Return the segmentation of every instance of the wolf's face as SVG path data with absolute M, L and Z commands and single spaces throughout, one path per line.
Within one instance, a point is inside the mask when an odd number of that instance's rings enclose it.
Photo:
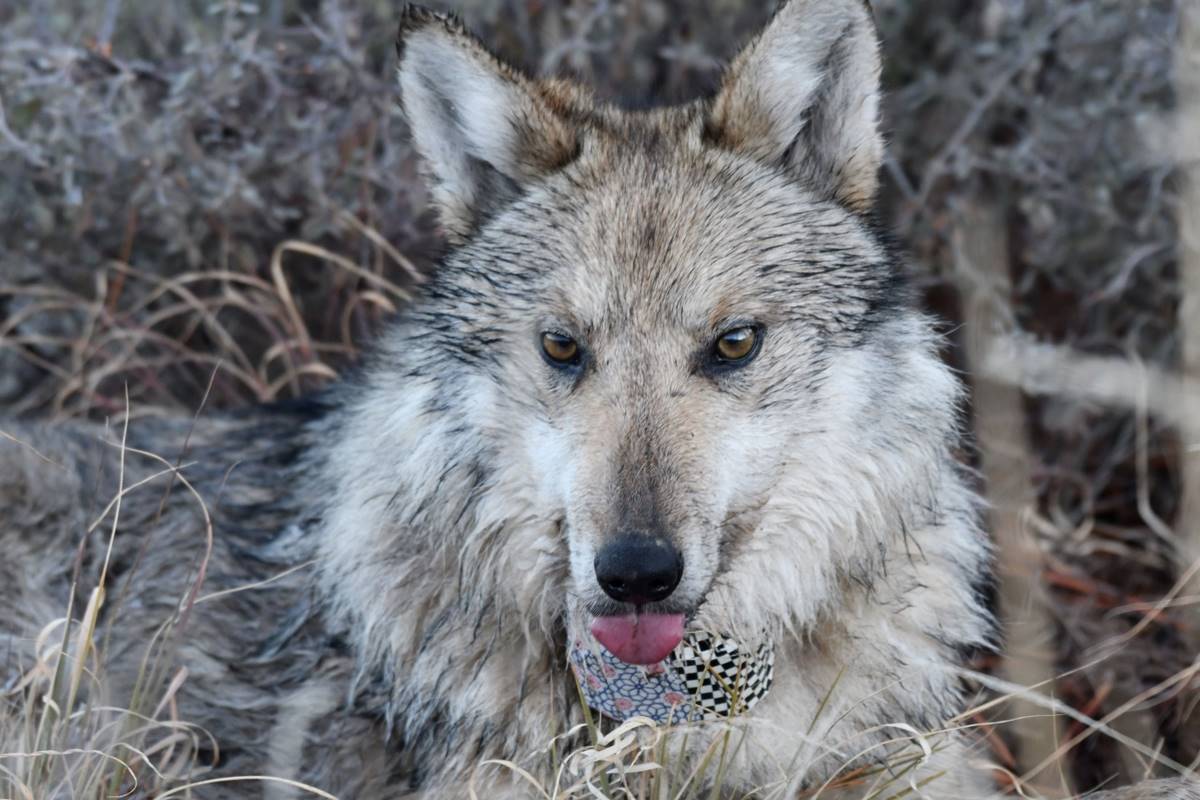
M 716 97 L 680 108 L 634 113 L 597 106 L 576 86 L 530 81 L 497 61 L 456 25 L 429 13 L 410 10 L 402 37 L 401 79 L 405 105 L 447 231 L 458 248 L 435 280 L 421 316 L 440 345 L 485 376 L 487 412 L 508 457 L 526 466 L 538 506 L 558 509 L 570 554 L 569 592 L 608 648 L 629 662 L 657 662 L 679 642 L 684 618 L 697 611 L 742 548 L 750 547 L 774 497 L 854 415 L 847 405 L 869 395 L 860 354 L 901 302 L 896 272 L 866 219 L 875 193 L 881 146 L 877 128 L 877 50 L 869 13 L 858 0 L 793 0 L 735 61 Z

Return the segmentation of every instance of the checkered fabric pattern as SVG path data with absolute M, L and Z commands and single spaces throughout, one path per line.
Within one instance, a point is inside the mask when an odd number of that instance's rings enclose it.
M 769 691 L 773 680 L 774 647 L 768 638 L 754 649 L 728 637 L 703 633 L 692 633 L 663 662 L 647 666 L 631 665 L 620 661 L 589 635 L 575 640 L 569 654 L 571 665 L 587 705 L 610 719 L 623 721 L 635 716 L 645 716 L 660 724 L 675 724 L 705 719 L 727 719 L 747 712 Z
M 705 718 L 726 718 L 741 714 L 753 707 L 769 690 L 773 681 L 774 649 L 770 642 L 765 642 L 753 653 L 730 638 L 700 633 L 688 637 L 668 658 L 669 667 L 683 677 L 686 693 Z

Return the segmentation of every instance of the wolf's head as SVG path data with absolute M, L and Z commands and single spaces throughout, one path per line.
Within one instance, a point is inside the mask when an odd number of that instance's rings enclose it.
M 907 509 L 924 505 L 953 422 L 954 382 L 932 355 L 927 324 L 909 308 L 900 273 L 870 221 L 882 151 L 878 121 L 880 56 L 869 10 L 863 0 L 791 0 L 731 64 L 716 95 L 680 107 L 631 112 L 595 103 L 584 90 L 567 82 L 533 80 L 502 63 L 450 18 L 410 7 L 401 26 L 399 75 L 405 109 L 452 251 L 415 309 L 385 346 L 382 359 L 403 365 L 389 379 L 430 386 L 419 409 L 404 405 L 406 421 L 376 424 L 381 450 L 392 428 L 442 430 L 447 435 L 423 485 L 455 513 L 515 549 L 562 547 L 570 568 L 542 588 L 569 603 L 615 653 L 633 662 L 657 661 L 677 643 L 685 616 L 708 613 L 717 627 L 812 618 L 844 582 L 880 562 L 883 538 L 901 533 Z M 521 519 L 555 524 L 534 540 L 519 533 Z M 523 586 L 535 572 L 513 571 L 510 580 Z M 457 481 L 453 468 L 473 464 Z

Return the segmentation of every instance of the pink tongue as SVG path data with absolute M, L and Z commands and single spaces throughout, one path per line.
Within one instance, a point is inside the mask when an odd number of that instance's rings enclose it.
M 592 624 L 591 632 L 610 652 L 623 662 L 643 665 L 659 663 L 677 646 L 683 637 L 684 614 L 630 614 L 623 616 L 598 617 Z

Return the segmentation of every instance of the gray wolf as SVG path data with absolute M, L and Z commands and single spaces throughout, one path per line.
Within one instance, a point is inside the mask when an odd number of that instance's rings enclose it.
M 0 662 L 7 682 L 31 661 L 34 635 L 71 600 L 81 609 L 102 573 L 108 583 L 100 660 L 114 704 L 128 696 L 148 647 L 163 647 L 187 675 L 174 694 L 180 716 L 211 731 L 219 745 L 218 774 L 272 774 L 304 781 L 341 797 L 463 797 L 480 761 L 524 758 L 585 718 L 566 656 L 567 636 L 590 630 L 624 662 L 656 662 L 690 630 L 770 637 L 775 646 L 774 686 L 752 711 L 727 723 L 700 723 L 678 740 L 681 758 L 696 761 L 730 727 L 745 740 L 719 778 L 728 792 L 820 786 L 840 769 L 885 765 L 930 797 L 971 798 L 990 791 L 964 736 L 942 730 L 964 704 L 957 666 L 966 652 L 992 643 L 992 621 L 981 595 L 990 561 L 970 477 L 959 465 L 961 385 L 939 359 L 933 323 L 915 309 L 903 267 L 872 215 L 883 148 L 878 119 L 880 58 L 869 8 L 860 0 L 790 0 L 731 64 L 716 94 L 681 106 L 633 112 L 595 102 L 586 89 L 563 80 L 535 80 L 502 63 L 452 18 L 408 6 L 399 36 L 402 101 L 452 251 L 353 377 L 308 401 L 192 420 L 134 419 L 122 452 L 121 430 L 9 423 L 0 446 Z M 483 780 L 491 797 L 531 796 L 518 778 L 495 769 Z M 115 536 L 91 521 L 125 487 Z M 912 747 L 920 731 L 931 749 L 897 768 L 895 750 Z M 261 792 L 231 783 L 208 788 L 217 796 Z M 203 568 L 204 597 L 188 592 Z

